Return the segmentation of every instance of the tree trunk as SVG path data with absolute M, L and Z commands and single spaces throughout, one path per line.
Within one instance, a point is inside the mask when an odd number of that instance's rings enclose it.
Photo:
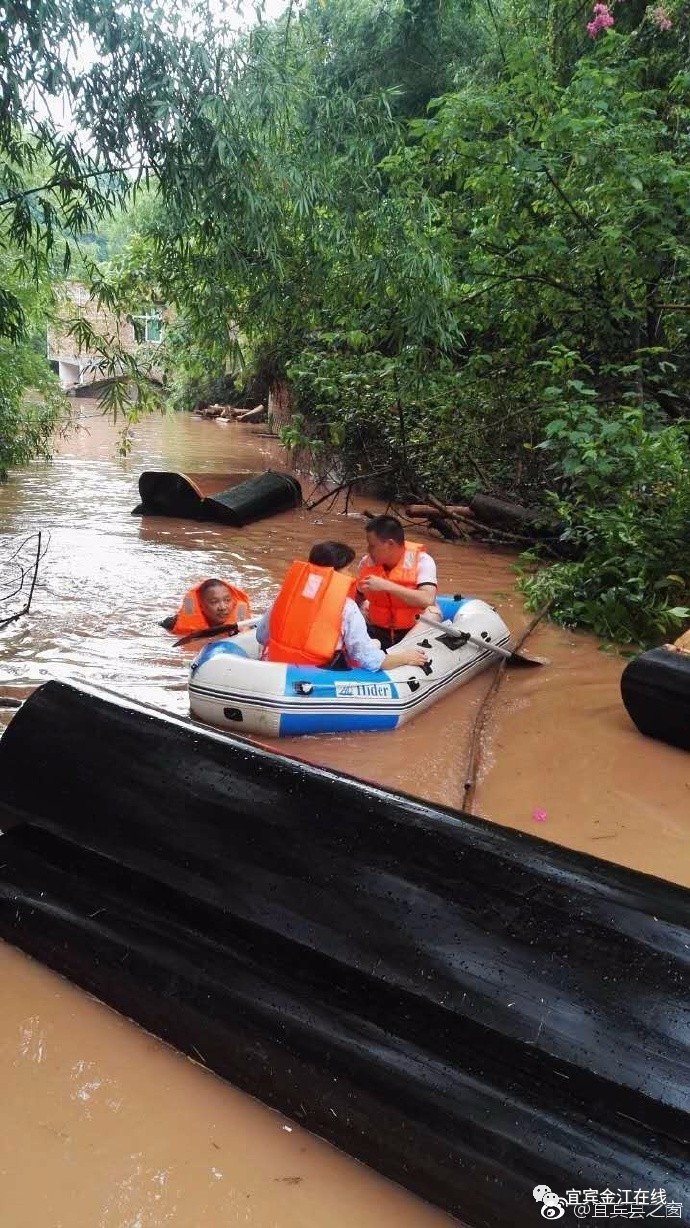
M 268 410 L 269 420 L 274 431 L 289 424 L 291 415 L 290 396 L 287 384 L 282 381 L 278 381 L 269 389 L 268 402 Z
M 470 501 L 470 508 L 475 518 L 485 525 L 527 536 L 551 536 L 558 531 L 558 526 L 548 514 L 540 509 L 528 508 L 516 503 L 510 503 L 492 496 L 479 493 L 473 496 Z

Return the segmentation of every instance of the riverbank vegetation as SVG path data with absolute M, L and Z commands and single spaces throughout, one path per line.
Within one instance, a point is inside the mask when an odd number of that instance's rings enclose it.
M 69 407 L 46 360 L 46 329 L 56 310 L 56 294 L 64 277 L 74 275 L 106 293 L 97 259 L 120 246 L 127 213 L 141 186 L 175 145 L 173 117 L 189 108 L 205 47 L 204 20 L 174 0 L 158 11 L 143 0 L 130 0 L 125 8 L 110 0 L 87 5 L 73 0 L 39 0 L 31 6 L 10 0 L 4 5 L 0 47 L 0 478 L 11 468 L 48 454 L 56 432 L 70 423 Z M 135 399 L 134 407 L 117 383 L 112 388 L 113 399 L 135 413 L 138 389 L 145 395 L 147 381 L 132 367 L 126 382 Z M 116 345 L 103 355 L 105 364 L 117 362 Z
M 136 96 L 145 76 L 128 77 L 124 100 L 107 93 L 118 117 L 136 97 L 130 121 L 115 124 L 106 164 L 112 172 L 135 133 L 140 164 L 151 168 L 159 195 L 119 254 L 93 272 L 106 299 L 125 305 L 150 286 L 177 314 L 164 346 L 172 402 L 180 407 L 217 394 L 224 381 L 288 387 L 293 418 L 282 429 L 286 445 L 310 450 L 316 465 L 346 478 L 388 469 L 389 492 L 462 503 L 479 488 L 551 510 L 562 527 L 564 558 L 526 557 L 520 583 L 532 606 L 553 598 L 552 616 L 625 642 L 660 640 L 690 615 L 690 488 L 687 423 L 690 400 L 690 4 L 683 0 L 648 5 L 632 0 L 590 6 L 577 0 L 356 0 L 308 0 L 238 35 L 219 27 L 190 33 L 173 57 L 174 39 L 165 34 L 141 62 L 151 81 L 171 69 L 160 93 Z M 85 111 L 97 141 L 104 140 L 106 110 L 92 97 Z

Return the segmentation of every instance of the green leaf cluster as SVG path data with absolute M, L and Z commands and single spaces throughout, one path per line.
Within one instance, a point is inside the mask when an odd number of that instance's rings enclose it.
M 565 477 L 562 495 L 552 494 L 549 499 L 564 528 L 563 539 L 577 557 L 533 571 L 525 558 L 520 583 L 530 608 L 537 609 L 547 600 L 553 601 L 552 616 L 566 624 L 585 627 L 605 638 L 635 645 L 672 637 L 690 617 L 690 467 L 688 463 L 688 424 L 675 424 L 658 430 L 647 427 L 643 408 L 629 407 L 603 414 L 592 401 L 576 403 L 571 399 L 561 405 L 557 416 L 549 420 L 542 448 L 557 471 Z

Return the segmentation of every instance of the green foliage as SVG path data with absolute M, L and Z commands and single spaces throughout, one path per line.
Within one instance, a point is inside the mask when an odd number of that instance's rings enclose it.
M 0 299 L 0 329 L 14 345 L 26 338 L 25 306 L 15 287 L 55 266 L 86 235 L 85 268 L 96 255 L 102 267 L 90 271 L 103 302 L 125 315 L 146 301 L 171 305 L 177 314 L 157 357 L 164 357 L 174 406 L 206 399 L 245 369 L 266 383 L 289 377 L 296 412 L 282 437 L 289 448 L 310 446 L 314 463 L 347 476 L 388 469 L 390 488 L 461 497 L 477 485 L 553 505 L 565 526 L 573 558 L 522 580 L 531 602 L 553 594 L 557 616 L 629 642 L 669 634 L 688 603 L 686 418 L 690 404 L 690 4 L 667 0 L 673 29 L 661 31 L 642 0 L 616 5 L 616 27 L 593 41 L 585 34 L 589 8 L 570 0 L 446 0 L 442 6 L 419 0 L 316 0 L 233 37 L 200 23 L 174 40 L 175 9 L 157 12 L 144 3 L 69 8 L 63 0 L 41 0 L 7 50 L 6 115 L 0 146 L 5 168 L 5 229 L 18 263 Z M 52 95 L 67 87 L 90 144 L 86 153 L 25 109 L 29 80 Z M 155 175 L 155 190 L 129 223 L 116 211 L 131 185 L 122 172 L 131 153 Z M 149 402 L 136 370 L 104 339 L 104 363 L 120 362 L 112 406 L 122 414 L 137 384 L 133 415 Z M 101 57 L 87 73 L 74 73 L 54 48 L 88 29 Z
M 329 349 L 307 348 L 288 365 L 287 372 L 295 401 L 300 407 L 298 437 L 300 447 L 309 447 L 317 463 L 336 461 L 349 476 L 390 469 L 383 486 L 389 493 L 401 495 L 411 491 L 428 492 L 452 501 L 471 493 L 479 484 L 483 459 L 489 457 L 492 474 L 502 476 L 507 485 L 527 484 L 537 465 L 535 456 L 518 447 L 529 427 L 500 401 L 503 413 L 495 413 L 486 396 L 488 383 L 482 362 L 472 377 L 437 359 L 433 369 L 419 370 L 414 349 L 397 355 L 355 348 L 353 342 L 363 339 L 349 333 L 346 337 L 322 336 Z M 281 435 L 285 443 L 291 440 L 292 424 Z
M 37 354 L 29 342 L 14 345 L 0 338 L 0 479 L 5 480 L 9 469 L 25 464 L 35 458 L 49 459 L 55 433 L 66 429 L 70 421 L 69 405 L 41 355 Z M 32 390 L 31 400 L 27 398 L 27 387 Z
M 590 398 L 563 401 L 558 414 L 548 422 L 542 448 L 557 472 L 568 480 L 563 496 L 552 495 L 554 511 L 565 526 L 564 539 L 580 557 L 573 561 L 557 563 L 534 574 L 524 571 L 519 584 L 533 610 L 552 598 L 551 617 L 568 625 L 581 625 L 606 638 L 625 643 L 652 643 L 673 635 L 690 615 L 690 468 L 688 464 L 688 427 L 684 424 L 654 430 L 646 426 L 642 407 L 622 407 L 604 414 Z
M 225 371 L 225 355 L 222 351 L 214 355 L 210 353 L 208 346 L 198 344 L 187 328 L 184 318 L 178 317 L 173 324 L 167 327 L 164 344 L 159 349 L 159 358 L 170 373 L 167 385 L 167 399 L 169 407 L 174 410 L 197 408 L 202 403 L 224 402 L 229 390 L 229 381 Z
M 26 463 L 34 457 L 46 458 L 49 454 L 51 439 L 54 433 L 66 428 L 70 420 L 70 407 L 45 359 L 45 325 L 53 308 L 53 298 L 50 285 L 46 278 L 29 281 L 22 281 L 17 274 L 18 253 L 6 247 L 0 250 L 0 276 L 7 298 L 17 306 L 17 329 L 7 329 L 8 335 L 0 336 L 0 480 L 4 480 L 9 469 Z
M 544 53 L 536 63 L 518 44 L 504 78 L 484 90 L 466 90 L 441 100 L 432 118 L 414 123 L 415 149 L 389 159 L 388 168 L 416 203 L 424 190 L 436 200 L 440 236 L 447 245 L 455 274 L 454 299 L 459 326 L 471 350 L 482 348 L 516 377 L 518 395 L 524 396 L 524 364 L 543 362 L 554 341 L 578 351 L 599 376 L 599 387 L 615 401 L 623 390 L 611 380 L 610 366 L 636 364 L 645 396 L 655 395 L 654 382 L 662 354 L 677 367 L 679 406 L 687 404 L 688 360 L 688 316 L 670 305 L 689 301 L 690 251 L 687 240 L 690 217 L 690 166 L 688 162 L 688 84 L 683 73 L 674 74 L 665 93 L 645 87 L 646 61 L 625 54 L 622 40 L 610 35 L 607 46 L 580 60 L 567 87 L 560 86 Z
M 327 3 L 311 0 L 301 23 L 313 29 L 316 47 L 327 49 L 317 70 L 326 92 L 336 88 L 355 96 L 386 89 L 394 92 L 393 103 L 396 114 L 411 117 L 423 114 L 432 97 L 453 87 L 456 77 L 465 73 L 471 64 L 479 73 L 491 68 L 491 41 L 486 26 L 484 5 L 470 0 L 456 0 L 452 3 L 431 3 L 427 0 L 389 0 L 385 3 L 368 0 L 331 0 Z
M 171 156 L 177 135 L 182 129 L 202 63 L 206 72 L 205 23 L 185 6 L 173 0 L 164 8 L 152 7 L 147 0 L 132 0 L 124 7 L 112 0 L 39 0 L 33 5 L 11 1 L 3 6 L 0 42 L 0 262 L 4 277 L 0 294 L 0 386 L 3 390 L 0 419 L 3 467 L 46 453 L 51 427 L 59 418 L 47 366 L 37 361 L 33 335 L 45 329 L 50 307 L 49 282 L 66 275 L 74 262 L 80 274 L 97 275 L 92 262 L 109 251 L 96 241 L 112 217 L 114 228 L 138 180 L 148 175 L 148 168 Z M 146 400 L 143 376 L 125 367 L 128 377 L 110 395 L 110 409 L 120 410 L 129 403 L 121 388 L 138 382 L 137 405 L 126 412 L 131 419 Z M 43 410 L 29 403 L 22 408 L 22 389 L 41 389 L 47 398 Z M 78 52 L 84 40 L 93 48 L 93 63 L 85 68 L 79 65 Z M 113 363 L 114 350 L 102 356 L 106 367 Z M 66 106 L 68 123 L 55 118 Z M 186 34 L 178 33 L 178 22 L 184 16 Z
M 268 355 L 275 374 L 312 338 L 340 328 L 368 337 L 372 349 L 398 350 L 407 343 L 453 344 L 458 333 L 446 300 L 444 258 L 432 249 L 429 223 L 410 241 L 418 221 L 388 188 L 379 160 L 400 142 L 399 90 L 385 83 L 391 61 L 375 56 L 367 31 L 373 22 L 380 36 L 379 51 L 395 42 L 394 29 L 417 20 L 410 8 L 363 4 L 360 18 L 336 4 L 310 6 L 291 23 L 258 28 L 233 45 L 214 46 L 209 52 L 216 71 L 197 82 L 197 108 L 176 162 L 160 172 L 164 206 L 147 232 L 163 293 L 183 317 L 189 337 L 208 351 L 211 369 L 224 348 L 229 366 L 236 368 L 233 341 L 239 332 L 249 351 Z M 430 7 L 418 17 L 431 27 L 441 19 Z M 345 33 L 357 26 L 356 46 L 349 47 Z M 367 62 L 361 60 L 355 48 L 366 46 Z
M 110 214 L 98 220 L 93 231 L 86 231 L 80 236 L 78 250 L 72 261 L 71 271 L 73 276 L 90 276 L 94 265 L 102 268 L 112 262 L 132 262 L 137 241 L 141 250 L 141 236 L 155 216 L 157 205 L 157 184 L 134 183 L 123 203 Z
M 176 155 L 159 168 L 163 206 L 143 232 L 143 266 L 179 314 L 168 351 L 176 394 L 188 399 L 224 370 L 239 370 L 243 353 L 266 380 L 289 378 L 296 413 L 281 435 L 287 448 L 310 448 L 314 464 L 349 476 L 387 469 L 390 490 L 420 489 L 453 499 L 480 485 L 555 505 L 575 558 L 523 580 L 531 601 L 553 592 L 557 616 L 627 640 L 666 634 L 685 610 L 688 568 L 683 543 L 688 438 L 681 424 L 690 404 L 690 78 L 687 73 L 689 5 L 672 0 L 673 36 L 660 31 L 638 0 L 616 7 L 616 29 L 594 42 L 586 36 L 587 6 L 514 0 L 434 5 L 316 2 L 231 44 L 210 41 L 207 51 L 213 71 L 201 72 Z M 441 94 L 429 107 L 432 84 Z
M 43 287 L 40 291 L 22 289 L 18 293 L 24 324 L 24 337 L 19 342 L 0 337 L 0 480 L 5 480 L 9 469 L 26 463 L 36 457 L 48 459 L 53 435 L 68 428 L 71 418 L 70 406 L 44 358 L 41 334 L 34 331 L 36 323 L 45 317 L 47 292 Z

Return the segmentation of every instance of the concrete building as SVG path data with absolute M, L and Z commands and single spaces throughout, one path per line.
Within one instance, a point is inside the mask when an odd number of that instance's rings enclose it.
M 62 389 L 71 392 L 104 380 L 102 357 L 98 352 L 80 349 L 76 337 L 69 332 L 69 324 L 76 318 L 85 318 L 95 333 L 107 337 L 116 337 L 123 351 L 135 354 L 144 344 L 151 348 L 160 344 L 169 314 L 162 306 L 142 304 L 141 311 L 125 318 L 117 317 L 90 297 L 88 289 L 78 281 L 66 282 L 61 292 L 62 305 L 57 318 L 47 331 L 47 358 L 58 375 Z M 162 369 L 154 365 L 150 372 L 153 379 L 162 380 Z

